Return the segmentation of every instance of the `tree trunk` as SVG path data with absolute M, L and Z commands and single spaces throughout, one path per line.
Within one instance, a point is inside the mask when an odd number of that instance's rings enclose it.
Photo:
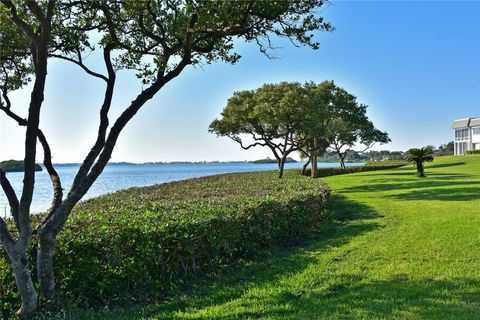
M 37 254 L 37 273 L 38 279 L 40 286 L 41 296 L 47 300 L 52 300 L 54 296 L 55 292 L 54 274 L 53 263 L 53 256 L 56 240 L 53 234 L 50 233 L 45 235 L 39 235 L 38 249 Z
M 344 156 L 340 156 L 340 165 L 343 170 L 346 170 L 345 162 L 345 158 Z
M 19 253 L 15 248 L 13 253 L 10 257 L 11 263 L 15 278 L 18 291 L 20 295 L 21 299 L 21 308 L 15 313 L 19 316 L 25 316 L 35 312 L 38 306 L 38 296 L 33 283 L 32 280 L 28 262 L 28 257 L 26 253 L 26 249 Z
M 282 157 L 279 161 L 278 166 L 279 178 L 282 178 L 284 173 L 284 167 L 286 159 L 286 157 Z
M 307 161 L 303 166 L 302 168 L 301 175 L 306 175 L 306 170 L 311 161 L 311 160 L 310 156 Z
M 312 178 L 316 178 L 318 175 L 318 168 L 317 161 L 318 163 L 317 156 L 317 140 L 315 137 L 313 140 L 313 149 L 311 152 L 312 163 L 311 164 L 311 176 Z
M 424 172 L 423 163 L 420 161 L 419 160 L 416 164 L 418 176 L 421 177 L 425 177 Z

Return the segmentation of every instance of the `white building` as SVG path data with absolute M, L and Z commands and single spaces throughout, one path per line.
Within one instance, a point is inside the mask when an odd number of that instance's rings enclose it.
M 452 127 L 455 131 L 454 150 L 454 155 L 461 155 L 465 154 L 467 150 L 480 150 L 480 118 L 465 118 L 465 119 L 454 120 Z

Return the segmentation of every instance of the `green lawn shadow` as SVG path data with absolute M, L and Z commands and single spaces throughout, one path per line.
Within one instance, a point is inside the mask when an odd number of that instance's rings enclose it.
M 401 275 L 395 276 L 387 280 L 370 281 L 366 282 L 359 278 L 351 275 L 340 275 L 337 282 L 321 291 L 304 292 L 300 295 L 295 295 L 289 292 L 285 292 L 268 297 L 272 302 L 272 307 L 261 313 L 244 312 L 236 317 L 243 319 L 274 318 L 291 319 L 313 319 L 311 315 L 315 315 L 315 319 L 328 319 L 334 314 L 338 316 L 334 319 L 403 319 L 407 318 L 422 319 L 478 319 L 480 315 L 480 282 L 474 279 L 466 278 L 458 278 L 450 280 L 418 279 L 413 280 Z M 444 299 L 447 294 L 458 302 L 453 305 L 449 299 Z M 228 315 L 218 318 L 224 320 L 236 318 Z M 290 305 L 287 311 L 281 306 L 286 304 Z M 305 317 L 300 316 L 308 310 Z
M 434 162 L 430 164 L 431 163 L 429 163 L 425 165 L 426 169 L 431 168 L 441 168 L 457 166 L 465 165 L 467 163 L 463 161 L 460 162 L 442 163 L 437 163 L 437 164 Z
M 461 185 L 476 184 L 478 187 L 458 188 L 440 188 L 424 190 L 412 190 L 412 191 L 395 195 L 389 196 L 389 198 L 404 200 L 423 200 L 429 201 L 433 200 L 442 201 L 465 201 L 480 200 L 480 182 L 473 182 L 469 183 L 457 184 L 456 185 Z M 455 185 L 450 183 L 450 186 Z
M 480 184 L 480 182 L 472 181 L 454 180 L 461 178 L 454 175 L 449 177 L 431 179 L 425 178 L 415 178 L 408 180 L 375 180 L 376 183 L 372 183 L 356 186 L 345 188 L 340 191 L 343 193 L 374 192 L 399 190 L 429 189 L 424 191 L 425 194 L 437 190 L 436 188 L 445 187 L 450 187 L 478 185 Z M 452 188 L 445 190 L 455 193 L 464 189 Z M 421 191 L 416 190 L 411 193 L 416 193 Z M 477 195 L 480 190 L 477 188 Z

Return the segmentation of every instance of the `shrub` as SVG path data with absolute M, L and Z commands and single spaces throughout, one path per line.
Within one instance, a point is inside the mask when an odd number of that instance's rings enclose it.
M 403 162 L 399 164 L 383 165 L 374 166 L 374 165 L 357 166 L 347 167 L 346 170 L 339 167 L 329 168 L 319 168 L 318 170 L 317 177 L 324 177 L 343 174 L 362 172 L 382 170 L 396 168 L 406 165 Z M 306 169 L 305 175 L 309 176 L 311 173 L 311 169 Z
M 480 150 L 468 150 L 467 149 L 466 154 L 480 154 Z
M 383 160 L 381 161 L 368 161 L 365 163 L 365 167 L 366 166 L 383 167 L 386 166 L 390 167 L 395 166 L 401 166 L 409 164 L 409 162 L 405 160 Z
M 180 285 L 194 274 L 206 273 L 257 253 L 263 249 L 286 244 L 316 233 L 326 215 L 325 207 L 331 190 L 322 182 L 302 177 L 292 172 L 287 173 L 285 179 L 277 179 L 274 172 L 261 172 L 223 175 L 170 183 L 150 187 L 129 189 L 83 202 L 75 209 L 64 230 L 59 236 L 55 259 L 57 289 L 65 302 L 96 306 L 115 304 L 119 305 L 159 298 Z M 3 309 L 10 309 L 18 302 L 9 266 L 4 256 L 0 261 L 0 299 Z M 34 243 L 30 255 L 35 255 Z

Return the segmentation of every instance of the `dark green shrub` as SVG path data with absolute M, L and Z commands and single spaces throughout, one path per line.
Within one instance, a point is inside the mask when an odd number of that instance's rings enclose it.
M 323 182 L 306 178 L 289 171 L 284 179 L 278 179 L 275 172 L 261 172 L 223 175 L 190 180 L 143 188 L 134 188 L 104 196 L 84 202 L 77 207 L 59 238 L 55 258 L 55 271 L 58 291 L 65 304 L 72 303 L 91 306 L 123 305 L 160 298 L 195 274 L 211 272 L 217 268 L 251 256 L 262 249 L 287 244 L 292 241 L 310 236 L 318 230 L 326 215 L 325 207 L 330 193 L 329 189 Z M 17 301 L 13 279 L 4 256 L 0 261 L 0 275 L 2 308 L 9 311 Z M 30 255 L 35 256 L 34 244 Z
M 468 150 L 467 149 L 466 154 L 480 154 L 480 150 Z
M 373 165 L 357 166 L 347 167 L 346 170 L 339 167 L 329 168 L 319 168 L 318 171 L 317 177 L 324 177 L 337 175 L 344 174 L 362 172 L 382 170 L 397 168 L 405 165 L 405 163 L 399 163 L 401 164 L 383 165 Z M 307 169 L 305 175 L 310 176 L 311 172 L 311 169 Z

